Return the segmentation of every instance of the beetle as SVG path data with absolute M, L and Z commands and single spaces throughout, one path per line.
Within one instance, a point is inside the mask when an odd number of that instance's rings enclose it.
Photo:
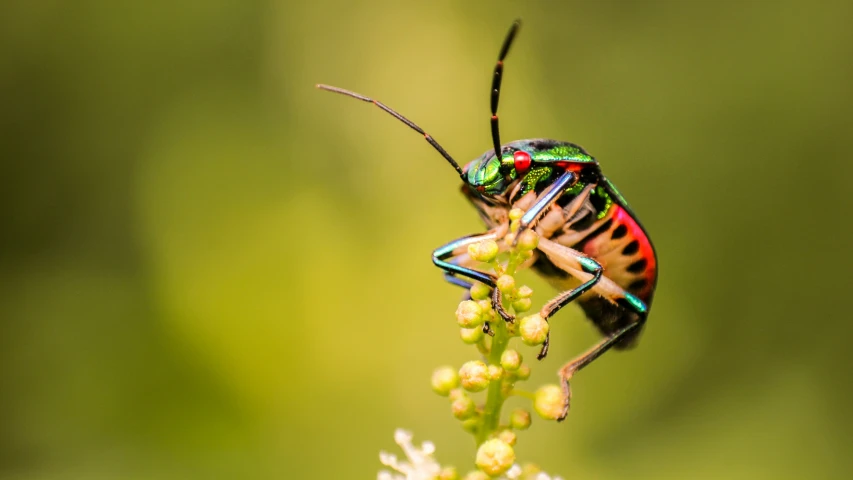
M 657 256 L 649 236 L 624 198 L 601 170 L 598 161 L 581 147 L 573 143 L 544 139 L 525 139 L 501 145 L 497 110 L 505 59 L 521 24 L 516 19 L 504 40 L 494 70 L 490 99 L 492 148 L 462 168 L 436 140 L 413 122 L 379 101 L 351 91 L 320 84 L 318 88 L 372 103 L 422 135 L 429 144 L 442 155 L 462 178 L 462 194 L 477 210 L 489 231 L 459 238 L 436 249 L 432 256 L 433 263 L 442 270 L 450 283 L 466 288 L 472 287 L 472 280 L 492 287 L 492 305 L 505 321 L 515 320 L 504 310 L 495 275 L 476 269 L 467 253 L 467 246 L 477 242 L 505 237 L 509 229 L 509 211 L 516 207 L 524 211 L 515 238 L 527 229 L 533 229 L 539 235 L 539 243 L 530 260 L 533 269 L 562 292 L 544 305 L 538 314 L 547 321 L 563 307 L 576 300 L 589 319 L 605 338 L 587 351 L 564 365 L 559 371 L 565 402 L 559 421 L 565 418 L 569 409 L 571 394 L 569 381 L 574 375 L 610 349 L 626 349 L 635 345 L 648 316 L 658 277 Z M 547 355 L 551 339 L 546 339 L 538 355 L 539 360 Z

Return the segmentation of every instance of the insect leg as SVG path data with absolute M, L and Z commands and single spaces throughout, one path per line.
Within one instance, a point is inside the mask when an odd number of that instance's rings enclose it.
M 601 280 L 603 268 L 597 261 L 575 250 L 547 239 L 539 239 L 543 250 L 549 258 L 553 256 L 558 258 L 555 263 L 572 274 L 582 272 L 589 276 L 582 284 L 570 290 L 561 293 L 544 305 L 540 311 L 540 316 L 546 321 L 562 308 L 592 288 Z M 537 358 L 541 360 L 547 355 L 549 346 L 549 335 L 543 345 Z
M 484 234 L 467 236 L 450 242 L 436 249 L 433 253 L 432 258 L 434 264 L 445 271 L 445 279 L 449 276 L 459 281 L 451 281 L 455 286 L 465 282 L 456 276 L 462 276 L 485 284 L 493 288 L 492 301 L 492 306 L 505 321 L 512 322 L 515 318 L 505 310 L 502 303 L 502 296 L 499 289 L 496 288 L 496 276 L 478 270 L 460 265 L 452 261 L 451 257 L 462 254 L 458 249 L 484 240 L 497 239 L 498 235 L 495 231 Z
M 645 322 L 648 309 L 646 304 L 638 298 L 617 285 L 611 280 L 601 275 L 600 270 L 597 275 L 586 270 L 581 259 L 591 260 L 574 250 L 552 241 L 541 238 L 538 248 L 558 267 L 586 284 L 597 278 L 587 289 L 594 291 L 610 301 L 637 314 L 637 320 L 613 333 L 585 353 L 564 365 L 560 370 L 559 375 L 563 383 L 563 391 L 565 399 L 565 404 L 563 412 L 558 420 L 564 419 L 569 409 L 571 394 L 569 381 L 576 372 L 588 365 L 608 350 L 625 336 L 636 329 L 640 328 Z M 562 294 L 544 306 L 540 315 L 546 318 L 550 311 L 550 316 L 570 301 L 568 298 L 575 289 L 567 294 Z M 578 294 L 571 299 L 577 298 Z
M 525 213 L 520 220 L 518 231 L 516 233 L 516 242 L 523 231 L 528 228 L 544 213 L 547 208 L 563 194 L 565 189 L 575 183 L 578 177 L 574 172 L 566 171 L 556 180 L 538 197 L 534 203 Z
M 565 401 L 563 410 L 557 421 L 563 421 L 569 412 L 571 396 L 570 380 L 575 373 L 591 363 L 617 343 L 622 337 L 639 328 L 645 323 L 646 317 L 646 313 L 641 313 L 637 321 L 621 329 L 609 336 L 586 352 L 563 366 L 559 372 L 559 376 L 563 382 L 562 388 Z
M 457 277 L 456 277 L 449 273 L 445 272 L 444 277 L 445 281 L 453 285 L 458 286 L 469 291 L 473 284 Z M 469 295 L 466 299 L 470 299 Z

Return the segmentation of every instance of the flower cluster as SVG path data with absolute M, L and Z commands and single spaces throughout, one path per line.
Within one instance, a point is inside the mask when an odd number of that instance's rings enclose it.
M 454 467 L 442 467 L 434 457 L 435 447 L 431 442 L 423 442 L 419 449 L 412 443 L 413 435 L 406 430 L 398 429 L 393 437 L 406 456 L 404 460 L 398 459 L 396 455 L 386 452 L 380 452 L 380 462 L 392 470 L 384 470 L 379 472 L 377 480 L 460 480 L 460 476 Z M 552 477 L 539 469 L 536 465 L 528 464 L 523 467 L 513 463 L 501 476 L 491 476 L 483 470 L 475 470 L 468 473 L 462 480 L 562 480 L 562 477 Z M 503 461 L 506 454 L 506 447 L 498 444 L 486 442 L 477 452 L 478 466 L 482 457 L 495 460 L 499 463 Z
M 539 239 L 533 230 L 517 231 L 523 211 L 515 209 L 510 212 L 510 231 L 499 241 L 487 240 L 469 245 L 467 255 L 471 260 L 488 266 L 495 273 L 497 293 L 488 285 L 477 283 L 470 288 L 470 300 L 461 301 L 455 313 L 462 342 L 476 346 L 480 358 L 466 362 L 458 368 L 446 366 L 435 369 L 431 379 L 432 388 L 436 393 L 449 399 L 451 413 L 475 439 L 478 446 L 474 462 L 477 469 L 467 474 L 465 480 L 482 480 L 499 478 L 547 480 L 551 478 L 534 466 L 518 467 L 514 450 L 517 439 L 516 432 L 527 429 L 531 424 L 531 412 L 525 409 L 516 409 L 503 416 L 502 407 L 510 396 L 519 396 L 531 400 L 534 411 L 545 420 L 557 420 L 566 402 L 561 387 L 551 384 L 540 387 L 535 393 L 517 388 L 516 384 L 530 378 L 530 366 L 524 363 L 522 354 L 510 345 L 516 337 L 525 345 L 538 348 L 548 339 L 549 323 L 538 313 L 516 318 L 531 309 L 533 292 L 529 287 L 516 285 L 515 273 L 529 264 Z M 379 480 L 460 479 L 454 469 L 442 469 L 432 456 L 435 448 L 428 442 L 419 449 L 412 447 L 410 434 L 399 430 L 395 439 L 407 454 L 408 462 L 398 462 L 395 457 L 383 454 L 382 463 L 399 473 L 380 472 Z M 486 397 L 478 403 L 472 395 L 483 391 Z M 515 314 L 515 320 L 505 321 L 511 311 Z M 493 298 L 500 298 L 500 304 L 493 304 Z

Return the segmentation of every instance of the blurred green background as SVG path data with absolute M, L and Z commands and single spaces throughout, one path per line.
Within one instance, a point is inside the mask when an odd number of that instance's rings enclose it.
M 639 349 L 607 355 L 575 379 L 573 411 L 563 425 L 538 421 L 519 437 L 518 455 L 566 478 L 851 478 L 851 383 L 850 247 L 851 109 L 853 105 L 853 3 L 847 1 L 439 2 L 430 3 L 221 1 L 191 2 L 11 1 L 0 6 L 0 475 L 6 479 L 189 478 L 376 478 L 379 449 L 393 450 L 392 431 L 401 426 L 437 443 L 439 460 L 468 469 L 475 447 L 428 385 L 432 368 L 473 359 L 475 350 L 460 343 L 453 315 L 461 291 L 442 282 L 428 255 L 436 245 L 483 228 L 458 191 L 458 177 L 420 137 L 369 105 L 314 90 L 319 81 L 374 95 L 422 125 L 463 163 L 489 149 L 488 84 L 500 42 L 514 17 L 526 22 L 507 64 L 501 108 L 503 140 L 545 136 L 579 143 L 591 152 L 631 202 L 655 241 L 662 270 L 655 303 Z M 574 306 L 554 321 L 553 349 L 544 365 L 534 365 L 533 385 L 554 381 L 558 366 L 598 338 Z M 556 292 L 528 273 L 540 303 Z

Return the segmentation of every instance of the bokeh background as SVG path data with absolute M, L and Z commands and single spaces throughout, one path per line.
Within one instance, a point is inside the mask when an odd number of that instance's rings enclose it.
M 475 351 L 459 342 L 453 314 L 461 292 L 443 282 L 428 258 L 434 246 L 483 228 L 458 191 L 458 177 L 420 137 L 369 105 L 315 90 L 314 83 L 331 83 L 377 97 L 421 124 L 463 163 L 489 149 L 488 84 L 500 42 L 514 17 L 526 22 L 507 63 L 501 107 L 503 140 L 546 136 L 580 143 L 595 155 L 638 212 L 658 247 L 661 276 L 649 325 L 637 350 L 607 355 L 575 379 L 573 411 L 563 425 L 538 421 L 519 437 L 518 455 L 566 478 L 851 478 L 851 411 L 850 196 L 853 89 L 853 3 L 845 1 L 430 2 L 277 2 L 273 1 L 139 2 L 10 0 L 0 7 L 0 475 L 4 479 L 375 478 L 379 449 L 393 450 L 392 431 L 401 426 L 437 443 L 439 460 L 468 469 L 475 447 L 428 385 L 433 367 L 475 359 Z M 597 335 L 575 307 L 555 320 L 552 354 L 533 370 L 532 386 L 552 381 L 560 363 L 589 346 Z M 524 276 L 542 301 L 555 292 L 531 274 Z

